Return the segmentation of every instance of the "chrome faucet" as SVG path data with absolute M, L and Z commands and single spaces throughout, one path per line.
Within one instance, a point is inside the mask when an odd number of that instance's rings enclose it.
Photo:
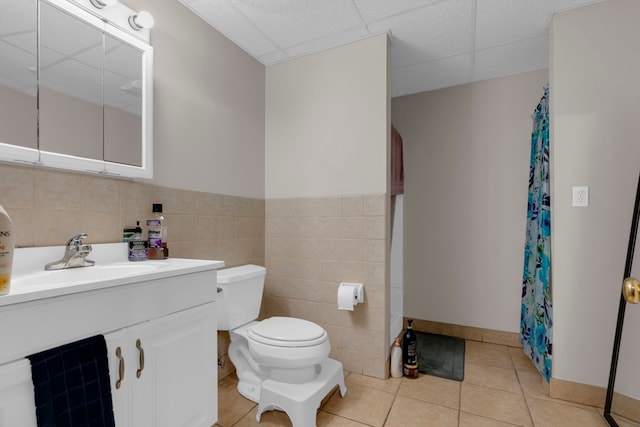
M 95 262 L 85 258 L 92 250 L 91 245 L 83 245 L 82 240 L 88 237 L 86 233 L 82 233 L 72 237 L 66 244 L 64 257 L 60 260 L 45 264 L 45 270 L 57 270 L 71 268 L 93 266 Z

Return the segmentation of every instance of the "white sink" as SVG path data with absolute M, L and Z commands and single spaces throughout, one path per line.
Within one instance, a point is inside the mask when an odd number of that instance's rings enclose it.
M 94 266 L 45 271 L 44 265 L 61 257 L 64 253 L 64 247 L 16 248 L 9 295 L 0 296 L 0 307 L 12 304 L 74 293 L 161 279 L 167 277 L 224 267 L 224 262 L 216 261 L 170 258 L 163 260 L 154 260 L 131 262 L 127 259 L 127 243 L 118 243 L 114 244 L 93 244 L 93 250 L 87 258 L 96 262 Z
M 92 281 L 107 280 L 131 276 L 137 276 L 160 270 L 168 267 L 169 262 L 157 261 L 156 262 L 116 263 L 73 268 L 58 270 L 28 272 L 24 273 L 18 273 L 13 276 L 11 282 L 11 288 L 21 289 L 26 290 L 27 287 L 33 290 L 38 287 L 67 286 Z

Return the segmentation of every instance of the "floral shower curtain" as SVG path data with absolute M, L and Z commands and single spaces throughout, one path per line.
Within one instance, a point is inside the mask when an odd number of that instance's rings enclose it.
M 520 339 L 525 353 L 529 356 L 548 383 L 551 375 L 552 347 L 552 310 L 550 277 L 551 223 L 549 180 L 549 110 L 548 106 L 549 90 L 548 85 L 544 90 L 544 94 L 534 113 L 531 146 L 527 221 L 522 290 L 521 323 Z

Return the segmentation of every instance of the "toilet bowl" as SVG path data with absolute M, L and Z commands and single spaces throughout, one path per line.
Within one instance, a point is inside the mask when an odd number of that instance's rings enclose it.
M 266 271 L 264 267 L 253 265 L 246 265 L 218 270 L 218 291 L 217 298 L 218 330 L 229 330 L 231 341 L 228 352 L 229 358 L 235 367 L 238 378 L 238 390 L 240 394 L 256 403 L 260 403 L 260 396 L 263 382 L 270 380 L 270 384 L 306 384 L 320 378 L 331 348 L 327 333 L 321 326 L 303 319 L 287 317 L 272 317 L 258 322 Z
M 291 384 L 301 384 L 310 381 L 319 374 L 319 367 L 322 361 L 328 358 L 330 348 L 330 344 L 325 331 L 317 325 L 302 319 L 282 317 L 273 317 L 259 322 L 255 321 L 230 331 L 231 342 L 229 348 L 229 358 L 236 368 L 237 375 L 239 379 L 238 391 L 246 397 L 258 403 L 260 398 L 260 387 L 263 381 L 268 379 Z M 289 324 L 292 330 L 297 330 L 300 334 L 309 333 L 308 338 L 283 336 L 280 332 L 279 325 Z M 317 329 L 321 330 L 322 334 L 318 336 Z

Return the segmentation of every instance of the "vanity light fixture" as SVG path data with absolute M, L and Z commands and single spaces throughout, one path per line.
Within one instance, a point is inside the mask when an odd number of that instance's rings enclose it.
M 112 6 L 118 2 L 118 0 L 90 0 L 90 3 L 95 7 L 99 9 L 101 9 L 108 6 Z
M 129 23 L 132 28 L 137 31 L 144 29 L 148 29 L 152 28 L 155 22 L 153 16 L 149 12 L 141 11 L 136 14 L 129 17 Z M 100 0 L 94 0 L 97 1 L 102 1 Z

